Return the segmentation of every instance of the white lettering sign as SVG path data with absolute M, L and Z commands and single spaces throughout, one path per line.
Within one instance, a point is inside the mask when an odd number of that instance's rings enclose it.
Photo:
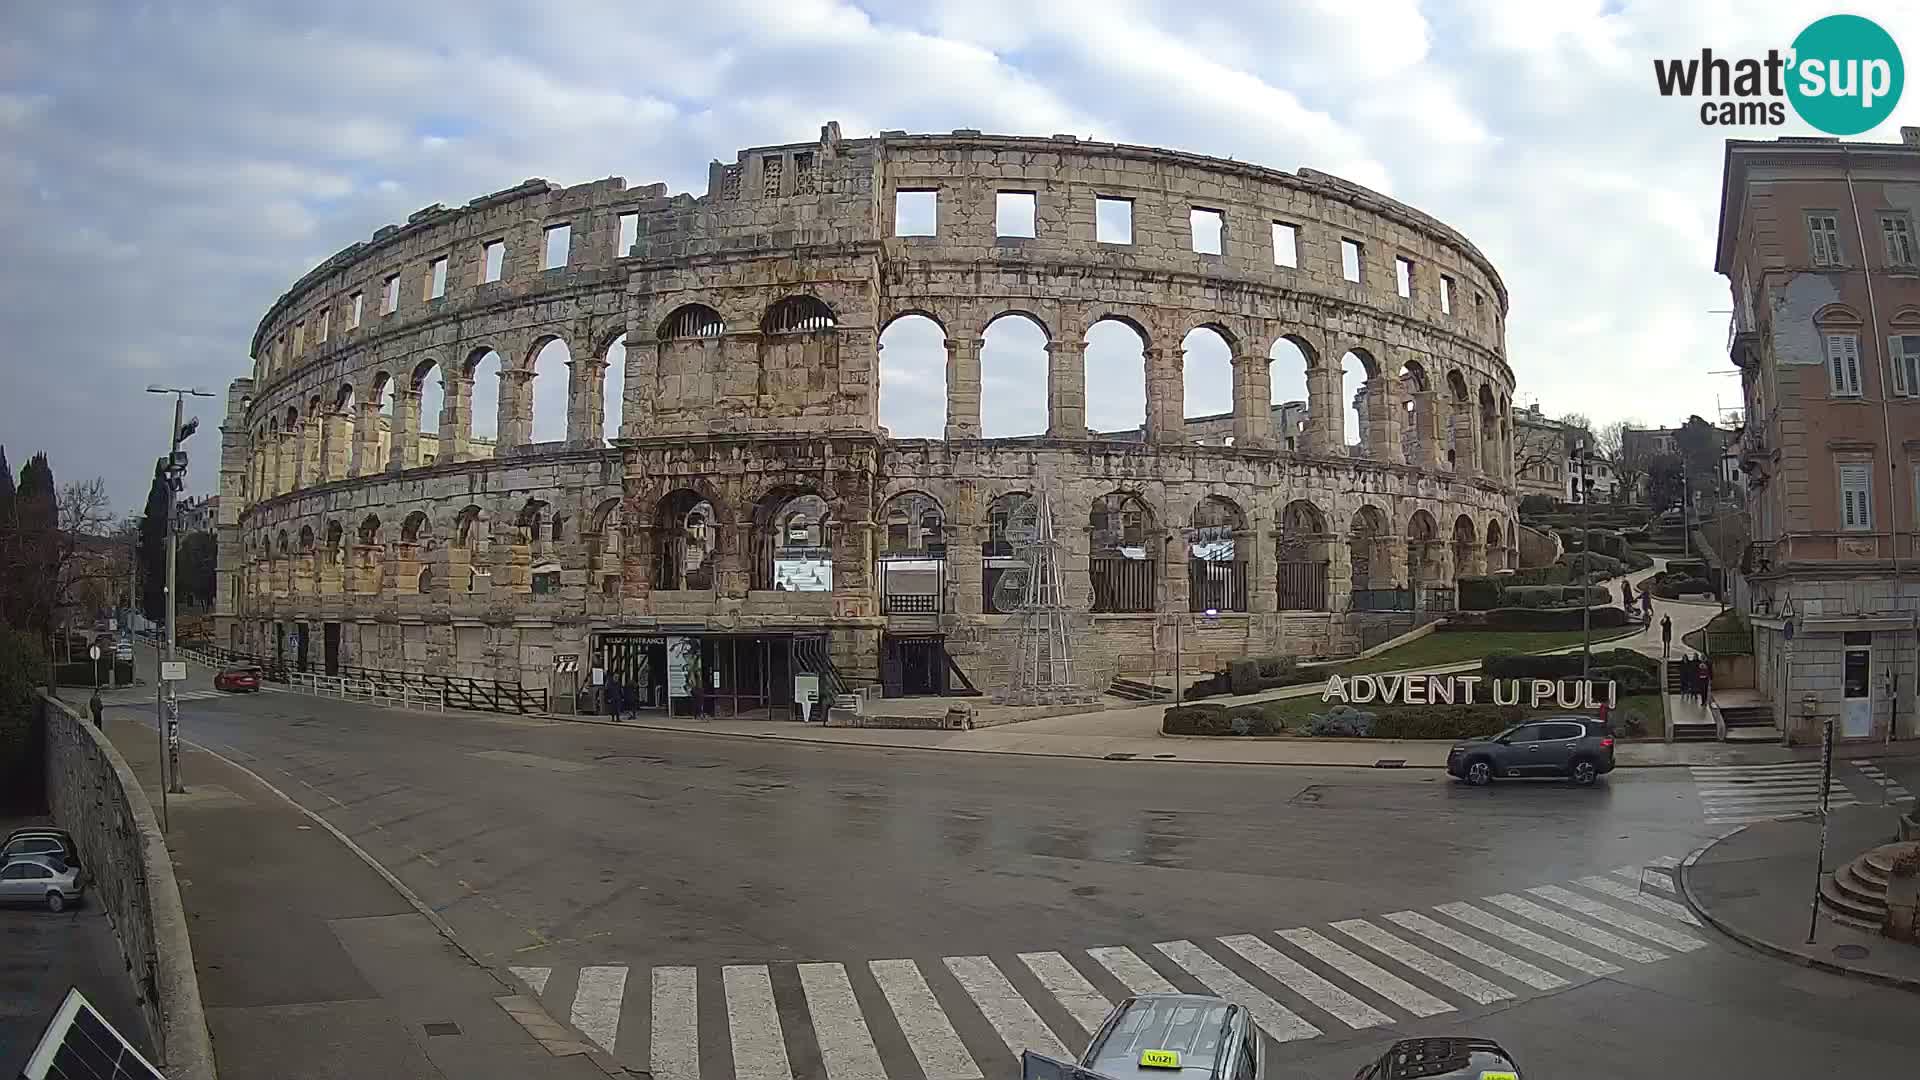
M 160 666 L 161 670 L 160 676 L 161 680 L 170 682 L 183 681 L 187 678 L 186 661 L 163 661 Z

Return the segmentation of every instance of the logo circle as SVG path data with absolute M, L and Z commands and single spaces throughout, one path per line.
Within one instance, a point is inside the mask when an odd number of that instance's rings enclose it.
M 1889 116 L 1901 96 L 1904 82 L 1903 62 L 1896 42 L 1879 24 L 1855 14 L 1827 16 L 1808 25 L 1793 41 L 1794 67 L 1788 79 L 1787 92 L 1796 112 L 1808 124 L 1828 134 L 1839 136 L 1857 135 L 1876 126 Z

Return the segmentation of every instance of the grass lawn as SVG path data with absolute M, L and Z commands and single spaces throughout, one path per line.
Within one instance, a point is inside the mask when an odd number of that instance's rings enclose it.
M 1541 652 L 1581 644 L 1581 631 L 1522 632 L 1504 631 L 1438 631 L 1370 658 L 1310 669 L 1323 675 L 1368 674 L 1441 665 L 1478 659 L 1494 651 Z M 1638 634 L 1641 626 L 1594 631 L 1592 639 L 1596 646 L 1614 636 Z

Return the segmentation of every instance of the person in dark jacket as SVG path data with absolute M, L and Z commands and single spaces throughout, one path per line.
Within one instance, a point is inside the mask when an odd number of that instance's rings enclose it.
M 625 698 L 625 690 L 618 677 L 614 675 L 609 675 L 605 683 L 606 712 L 616 721 L 621 720 L 626 705 Z
M 1661 621 L 1661 627 L 1663 650 L 1663 658 L 1667 657 L 1670 651 L 1672 632 L 1671 616 L 1663 615 Z
M 1678 662 L 1680 671 L 1680 680 L 1682 693 L 1690 700 L 1693 696 L 1695 682 L 1697 674 L 1697 667 L 1692 656 L 1688 654 L 1683 656 Z
M 1696 675 L 1696 682 L 1700 697 L 1700 703 L 1704 706 L 1710 705 L 1711 683 L 1712 679 L 1710 662 L 1704 657 L 1699 660 Z

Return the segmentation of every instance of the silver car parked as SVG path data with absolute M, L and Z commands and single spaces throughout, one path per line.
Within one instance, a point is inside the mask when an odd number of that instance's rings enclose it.
M 13 859 L 0 868 L 0 903 L 45 905 L 50 912 L 63 912 L 69 904 L 80 902 L 83 886 L 79 879 L 79 870 L 54 857 L 38 856 L 22 856 Z

